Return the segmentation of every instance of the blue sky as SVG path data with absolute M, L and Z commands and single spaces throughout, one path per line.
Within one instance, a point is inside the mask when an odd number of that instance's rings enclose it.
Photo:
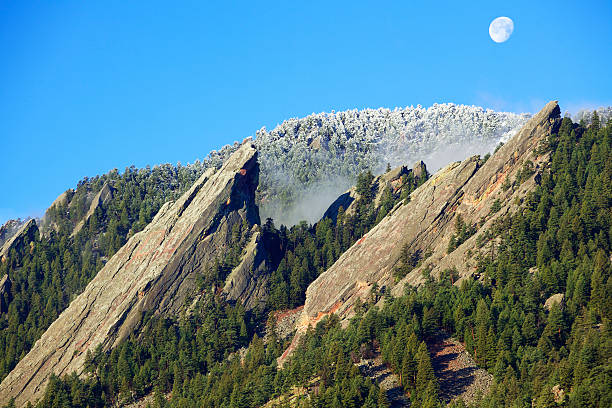
M 479 105 L 509 111 L 535 111 L 548 100 L 559 99 L 564 111 L 612 104 L 612 1 L 548 1 L 394 2 L 324 1 L 263 3 L 259 2 L 214 2 L 28 1 L 0 1 L 0 223 L 9 218 L 41 214 L 56 196 L 83 177 L 104 173 L 113 168 L 172 162 L 191 162 L 213 149 L 254 134 L 262 125 L 271 128 L 287 118 L 303 116 L 313 112 L 371 107 L 389 107 L 448 102 Z M 516 29 L 507 43 L 495 44 L 488 36 L 488 25 L 498 15 L 513 18 Z

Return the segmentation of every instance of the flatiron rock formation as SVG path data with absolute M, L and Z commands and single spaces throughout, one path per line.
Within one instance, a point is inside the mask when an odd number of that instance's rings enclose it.
M 14 235 L 27 220 L 15 219 L 10 219 L 5 224 L 0 227 L 0 249 L 4 243 L 14 236 Z
M 326 271 L 307 288 L 305 305 L 297 325 L 298 333 L 302 332 L 310 325 L 315 324 L 324 316 L 335 313 L 342 319 L 350 318 L 356 298 L 365 299 L 374 285 L 395 295 L 401 295 L 406 284 L 417 285 L 423 282 L 423 272 L 425 268 L 435 277 L 447 268 L 456 268 L 461 280 L 473 274 L 476 262 L 469 256 L 489 249 L 489 245 L 477 245 L 476 237 L 489 228 L 495 219 L 518 208 L 518 203 L 539 181 L 542 170 L 549 164 L 549 156 L 538 149 L 552 133 L 556 132 L 560 123 L 560 112 L 557 101 L 549 103 L 522 128 L 516 135 L 484 162 L 478 156 L 448 165 L 412 193 L 408 203 L 398 205 L 375 227 L 350 248 Z M 466 224 L 474 226 L 477 232 L 453 249 L 448 247 L 459 214 Z M 394 270 L 400 266 L 402 250 L 420 261 L 399 283 L 394 277 Z M 516 174 L 522 174 L 519 181 Z
M 37 225 L 34 219 L 30 219 L 18 228 L 19 229 L 4 243 L 0 249 L 0 260 L 5 263 L 11 249 L 22 250 L 36 239 L 36 234 L 38 231 Z
M 106 350 L 121 342 L 139 327 L 143 312 L 176 313 L 183 307 L 186 298 L 194 292 L 196 278 L 199 273 L 206 273 L 207 264 L 224 256 L 232 243 L 232 228 L 238 223 L 253 229 L 252 239 L 246 246 L 241 264 L 230 274 L 226 288 L 227 299 L 239 300 L 251 307 L 265 300 L 268 269 L 265 264 L 267 257 L 256 227 L 260 222 L 254 196 L 259 174 L 256 151 L 250 142 L 244 142 L 218 170 L 208 169 L 188 191 L 174 203 L 166 203 L 147 227 L 132 237 L 108 262 L 84 290 L 45 332 L 30 351 L 0 385 L 0 405 L 7 404 L 13 396 L 18 407 L 41 398 L 50 374 L 64 375 L 73 372 L 82 373 L 87 351 L 100 345 Z

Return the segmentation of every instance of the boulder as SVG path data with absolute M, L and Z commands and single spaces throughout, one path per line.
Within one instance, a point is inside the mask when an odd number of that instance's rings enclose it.
M 552 294 L 549 298 L 547 298 L 544 304 L 544 308 L 549 311 L 551 310 L 554 305 L 562 305 L 564 300 L 564 294 L 562 293 Z

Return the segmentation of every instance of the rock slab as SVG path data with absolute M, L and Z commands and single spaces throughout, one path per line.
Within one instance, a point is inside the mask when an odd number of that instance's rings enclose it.
M 175 313 L 180 310 L 193 292 L 197 275 L 205 272 L 208 263 L 223 256 L 230 246 L 233 225 L 246 222 L 251 227 L 260 223 L 257 207 L 254 202 L 259 172 L 256 149 L 247 141 L 229 158 L 219 170 L 208 169 L 187 192 L 174 203 L 166 203 L 147 227 L 135 235 L 112 257 L 85 289 L 54 322 L 0 385 L 0 405 L 5 405 L 14 397 L 18 407 L 37 400 L 43 395 L 50 374 L 63 375 L 73 372 L 82 373 L 87 353 L 100 345 L 107 350 L 119 343 L 140 326 L 143 312 L 164 313 Z M 265 267 L 261 266 L 261 256 L 244 257 L 251 260 L 233 276 L 235 282 L 243 281 L 240 273 L 249 274 L 249 283 L 237 291 L 229 291 L 227 297 L 255 304 L 259 296 L 263 296 L 259 279 L 266 280 Z M 251 250 L 262 251 L 255 240 Z
M 424 281 L 423 272 L 427 271 L 436 277 L 447 268 L 456 268 L 461 280 L 473 275 L 476 266 L 469 255 L 485 249 L 477 245 L 476 237 L 491 226 L 495 219 L 519 208 L 518 203 L 536 184 L 538 175 L 548 165 L 549 157 L 546 153 L 538 154 L 538 147 L 557 130 L 561 120 L 557 101 L 549 103 L 522 128 L 511 140 L 484 162 L 477 156 L 449 165 L 438 172 L 412 193 L 410 201 L 397 207 L 375 227 L 341 256 L 330 268 L 319 276 L 307 289 L 305 307 L 297 324 L 298 334 L 305 331 L 309 325 L 314 325 L 324 316 L 334 313 L 346 321 L 352 314 L 353 305 L 358 298 L 364 299 L 375 284 L 394 295 L 402 295 L 405 285 L 418 285 Z M 450 253 L 447 253 L 449 240 L 455 231 L 455 225 L 458 214 L 468 223 L 478 228 L 478 232 Z M 399 282 L 394 281 L 393 271 L 399 264 L 402 249 L 422 257 L 421 264 Z M 535 173 L 526 181 L 510 188 L 504 188 L 504 182 L 516 180 L 516 174 L 530 161 Z M 499 211 L 491 211 L 496 200 L 502 206 Z

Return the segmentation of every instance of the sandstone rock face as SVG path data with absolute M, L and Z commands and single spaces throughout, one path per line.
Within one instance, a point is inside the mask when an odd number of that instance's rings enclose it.
M 173 203 L 166 203 L 147 227 L 135 235 L 112 257 L 85 289 L 55 321 L 0 385 L 0 406 L 5 404 L 14 396 L 19 407 L 41 397 L 51 373 L 62 375 L 75 371 L 81 374 L 87 351 L 100 345 L 105 349 L 111 348 L 127 337 L 140 325 L 142 312 L 176 313 L 193 292 L 197 275 L 205 272 L 207 263 L 220 258 L 227 252 L 232 238 L 232 227 L 237 223 L 247 223 L 250 228 L 260 222 L 257 208 L 254 203 L 259 171 L 256 152 L 251 143 L 245 143 L 229 158 L 219 170 L 209 169 L 201 177 L 183 196 Z M 249 305 L 257 304 L 259 296 L 263 296 L 267 273 L 264 264 L 265 252 L 255 232 L 241 263 L 228 278 L 227 298 L 242 300 Z
M 375 283 L 384 288 L 390 288 L 394 283 L 392 271 L 397 262 L 404 243 L 422 251 L 441 237 L 442 232 L 440 227 L 450 221 L 444 214 L 452 206 L 453 199 L 477 169 L 477 160 L 473 158 L 461 163 L 454 163 L 442 170 L 422 186 L 412 193 L 410 202 L 406 205 L 401 205 L 343 254 L 331 267 L 317 278 L 307 289 L 305 306 L 300 323 L 302 330 L 315 323 L 326 314 L 335 313 L 342 317 L 347 316 L 358 297 L 365 298 Z
M 0 259 L 5 262 L 10 250 L 13 249 L 23 249 L 32 242 L 36 239 L 36 233 L 38 232 L 38 228 L 34 219 L 30 219 L 25 223 L 15 232 L 13 236 L 4 243 L 0 249 Z
M 266 249 L 262 241 L 263 240 L 262 233 L 256 230 L 259 226 L 254 226 L 251 238 L 245 249 L 245 253 L 239 265 L 227 276 L 224 291 L 228 300 L 240 300 L 246 309 L 251 309 L 263 303 L 268 298 L 268 282 L 270 267 L 268 264 L 268 257 Z
M 307 289 L 305 307 L 297 324 L 298 332 L 303 332 L 310 324 L 315 324 L 325 315 L 336 313 L 342 320 L 352 316 L 352 308 L 357 298 L 365 298 L 374 284 L 396 295 L 401 295 L 406 284 L 417 285 L 423 281 L 422 273 L 426 267 L 435 277 L 447 268 L 456 267 L 462 279 L 471 276 L 476 266 L 469 253 L 490 249 L 476 246 L 476 237 L 488 228 L 495 219 L 518 208 L 516 202 L 535 186 L 538 175 L 549 162 L 548 154 L 538 155 L 538 147 L 549 135 L 557 130 L 560 123 L 560 112 L 557 102 L 553 101 L 534 117 L 506 144 L 484 163 L 476 156 L 461 162 L 453 163 L 442 169 L 412 193 L 410 202 L 398 206 L 363 238 L 346 251 L 330 268 L 319 276 Z M 477 225 L 479 231 L 447 255 L 449 239 L 455 231 L 455 221 L 460 214 L 466 223 Z M 422 263 L 399 282 L 395 282 L 393 271 L 398 264 L 402 248 L 423 257 Z M 506 180 L 516 180 L 516 174 L 530 161 L 534 172 L 526 181 L 506 189 L 502 186 Z M 495 212 L 490 209 L 497 200 L 502 209 Z
M 46 211 L 44 215 L 40 220 L 40 228 L 44 236 L 51 229 L 58 231 L 59 227 L 56 223 L 51 220 L 50 212 L 54 209 L 59 207 L 68 206 L 70 203 L 70 196 L 71 198 L 75 190 L 69 189 L 59 195 L 53 202 Z
M 547 139 L 549 135 L 557 131 L 561 121 L 559 107 L 556 101 L 549 103 L 537 114 L 511 139 L 489 158 L 457 194 L 452 205 L 445 214 L 449 222 L 445 223 L 443 237 L 427 247 L 424 252 L 430 251 L 433 255 L 421 267 L 417 268 L 395 287 L 394 295 L 400 294 L 405 284 L 419 284 L 422 280 L 422 273 L 425 268 L 430 268 L 432 276 L 437 276 L 446 269 L 455 268 L 462 279 L 472 275 L 476 269 L 476 254 L 481 253 L 495 253 L 495 245 L 499 243 L 494 239 L 483 247 L 477 244 L 477 237 L 490 228 L 497 218 L 516 211 L 526 194 L 536 186 L 543 170 L 549 165 L 550 158 L 548 153 L 539 153 L 538 149 Z M 451 235 L 455 232 L 455 222 L 457 215 L 461 215 L 465 222 L 477 226 L 477 232 L 451 253 L 447 254 L 448 243 Z M 525 168 L 528 164 L 534 173 L 521 183 L 517 182 L 517 173 Z M 495 202 L 499 202 L 500 208 L 496 213 L 492 208 Z M 504 183 L 511 188 L 505 188 Z
M 13 237 L 14 235 L 27 220 L 15 219 L 10 219 L 5 224 L 0 227 L 0 249 L 3 245 L 3 244 Z

